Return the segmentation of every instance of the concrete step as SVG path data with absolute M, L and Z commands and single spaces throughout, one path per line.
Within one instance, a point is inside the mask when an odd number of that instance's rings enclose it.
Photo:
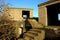
M 32 35 L 38 36 L 38 33 L 36 32 L 28 31 L 30 32 L 26 32 Z
M 38 36 L 34 34 L 28 33 L 26 33 L 25 36 L 25 38 L 23 39 L 28 40 L 33 40 L 37 39 Z
M 35 38 L 33 37 L 37 36 L 29 33 L 25 33 L 25 36 L 27 36 L 31 38 Z
M 45 35 L 44 31 L 39 29 L 32 29 L 30 30 L 26 33 L 24 34 L 25 36 L 25 38 L 23 39 L 28 40 L 43 40 L 44 39 L 44 35 Z
M 41 30 L 39 29 L 30 29 L 30 31 L 32 31 L 41 33 Z
M 19 38 L 18 40 L 25 40 L 23 38 Z
M 28 19 L 29 22 L 32 26 L 32 28 L 43 28 L 43 25 L 38 23 L 37 21 L 33 19 L 32 21 L 32 19 Z

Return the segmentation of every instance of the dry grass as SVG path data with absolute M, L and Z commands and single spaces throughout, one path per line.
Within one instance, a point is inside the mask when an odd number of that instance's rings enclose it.
M 5 20 L 4 19 L 0 20 L 0 38 L 3 39 L 1 38 L 6 38 L 17 37 L 15 38 L 19 37 L 18 30 L 18 29 L 20 26 L 21 22 L 13 21 L 9 20 Z

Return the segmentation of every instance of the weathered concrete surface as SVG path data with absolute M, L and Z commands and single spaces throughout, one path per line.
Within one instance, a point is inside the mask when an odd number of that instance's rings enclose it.
M 32 29 L 30 30 L 26 33 L 25 34 L 25 38 L 23 39 L 28 40 L 44 40 L 45 36 L 45 34 L 44 30 L 36 29 Z
M 43 28 L 43 25 L 38 23 L 36 20 L 32 19 L 28 19 L 29 23 L 31 24 L 32 28 Z
M 29 8 L 5 8 L 4 11 L 4 17 L 9 18 L 11 20 L 22 21 L 24 20 L 22 16 L 22 11 L 30 11 L 30 18 L 34 17 L 33 16 L 33 9 Z
M 55 4 L 60 3 L 60 0 L 56 0 L 58 1 L 49 1 L 38 5 L 38 9 L 39 15 L 39 22 L 46 26 L 48 26 L 48 20 L 47 13 L 48 15 L 47 11 L 47 7 L 45 6 L 47 6 Z

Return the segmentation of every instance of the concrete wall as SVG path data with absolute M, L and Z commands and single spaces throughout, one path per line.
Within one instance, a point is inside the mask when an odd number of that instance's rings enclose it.
M 48 26 L 48 21 L 47 17 L 48 19 L 47 14 L 47 7 L 45 7 L 51 5 L 55 4 L 60 3 L 60 1 L 52 1 L 54 2 L 45 3 L 44 5 L 44 2 L 41 6 L 39 3 L 38 10 L 39 14 L 38 12 L 39 16 L 38 14 L 39 17 L 39 22 L 46 26 Z
M 38 7 L 39 9 L 39 22 L 46 26 L 47 26 L 47 8 L 43 6 Z
M 20 20 L 20 21 L 24 20 L 22 16 L 22 12 L 23 10 L 28 11 L 30 11 L 30 18 L 34 17 L 33 16 L 33 9 L 29 8 L 5 8 L 4 16 L 7 16 L 9 19 L 14 20 Z

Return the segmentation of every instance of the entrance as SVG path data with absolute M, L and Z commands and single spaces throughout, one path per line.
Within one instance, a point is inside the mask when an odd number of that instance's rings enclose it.
M 59 26 L 60 24 L 59 17 L 58 16 L 60 15 L 58 15 L 60 12 L 60 3 L 56 3 L 58 4 L 52 4 L 54 5 L 47 6 L 47 11 L 48 15 L 47 13 L 48 17 L 48 25 L 51 26 Z
M 30 11 L 22 11 L 22 17 L 25 18 L 30 18 Z

